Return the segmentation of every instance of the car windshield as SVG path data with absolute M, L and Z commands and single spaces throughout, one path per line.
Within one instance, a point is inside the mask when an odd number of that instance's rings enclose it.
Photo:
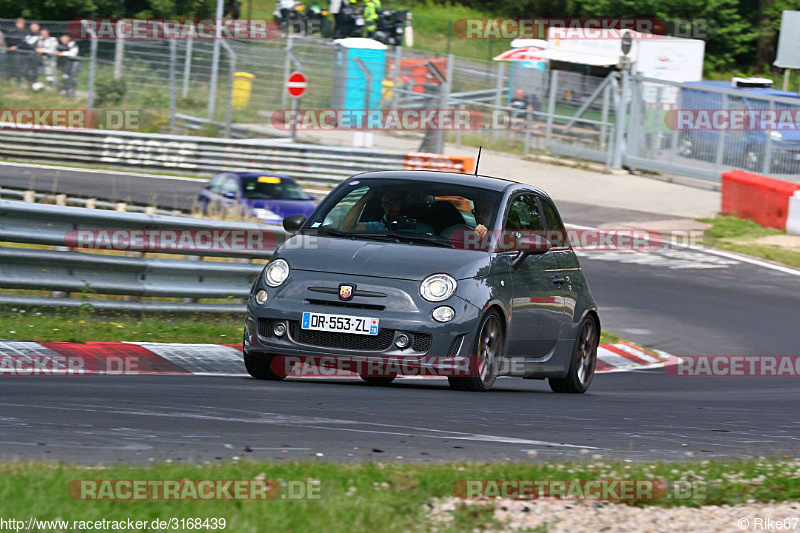
M 308 195 L 294 181 L 286 178 L 271 176 L 255 176 L 251 177 L 241 177 L 244 199 L 271 199 L 294 200 L 308 200 Z
M 489 228 L 493 226 L 502 193 L 482 188 L 413 180 L 364 179 L 351 181 L 345 186 L 332 193 L 306 223 L 306 230 L 339 237 L 380 239 L 388 236 L 417 243 L 445 243 L 460 232 L 473 231 L 479 224 Z

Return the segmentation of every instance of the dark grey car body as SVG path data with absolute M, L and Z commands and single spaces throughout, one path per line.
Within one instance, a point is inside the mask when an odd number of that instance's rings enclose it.
M 265 355 L 390 356 L 415 357 L 419 365 L 443 365 L 443 361 L 463 362 L 475 354 L 479 323 L 489 310 L 496 310 L 503 322 L 505 345 L 503 358 L 515 364 L 503 366 L 502 374 L 536 378 L 564 378 L 569 368 L 581 322 L 588 317 L 601 331 L 597 309 L 574 251 L 568 245 L 528 256 L 515 270 L 513 263 L 519 251 L 469 250 L 302 234 L 302 230 L 277 249 L 272 260 L 283 258 L 292 268 L 288 279 L 276 289 L 266 285 L 263 275 L 255 282 L 248 303 L 243 349 L 252 356 Z M 548 202 L 558 216 L 551 199 L 543 191 L 526 185 L 490 177 L 434 172 L 399 171 L 361 174 L 343 182 L 340 187 L 355 179 L 377 178 L 432 181 L 467 186 L 477 186 L 502 193 L 501 215 L 505 214 L 514 199 L 521 194 L 535 195 L 541 203 Z M 352 338 L 352 345 L 340 334 L 317 335 L 305 333 L 298 325 L 304 311 L 380 318 L 380 329 L 393 332 L 383 337 L 383 345 L 370 344 L 371 339 Z M 457 291 L 445 302 L 432 303 L 420 296 L 420 282 L 431 274 L 447 273 L 458 281 Z M 456 311 L 454 320 L 442 324 L 431 317 L 433 309 L 445 303 Z M 356 286 L 352 299 L 343 302 L 335 291 L 342 283 Z M 392 341 L 401 332 L 409 334 L 415 343 L 400 351 Z M 279 338 L 270 332 L 277 322 L 285 322 L 289 333 Z M 262 288 L 270 295 L 265 305 L 258 305 L 253 296 Z M 496 216 L 493 230 L 501 232 L 505 216 Z M 317 207 L 323 210 L 333 193 Z

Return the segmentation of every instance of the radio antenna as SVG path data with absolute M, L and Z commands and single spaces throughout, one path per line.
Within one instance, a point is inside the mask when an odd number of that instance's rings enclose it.
M 478 176 L 478 171 L 480 160 L 482 148 L 482 146 L 479 146 L 479 150 L 476 162 L 474 175 L 477 176 Z

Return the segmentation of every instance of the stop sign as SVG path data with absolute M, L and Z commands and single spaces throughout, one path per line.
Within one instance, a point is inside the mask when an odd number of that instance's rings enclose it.
M 306 78 L 303 74 L 299 72 L 295 72 L 290 75 L 287 81 L 286 86 L 287 91 L 291 97 L 300 97 L 305 91 L 307 86 L 307 82 Z

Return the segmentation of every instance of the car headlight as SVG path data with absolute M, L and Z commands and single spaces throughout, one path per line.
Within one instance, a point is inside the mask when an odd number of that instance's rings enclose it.
M 439 302 L 447 299 L 455 293 L 458 284 L 454 278 L 446 274 L 435 274 L 425 279 L 420 286 L 420 295 L 426 300 L 432 302 Z
M 775 131 L 770 131 L 769 135 L 770 135 L 771 140 L 775 141 L 779 141 L 783 140 L 783 136 L 781 132 Z
M 290 270 L 288 263 L 282 259 L 277 259 L 277 260 L 270 262 L 267 267 L 264 275 L 266 284 L 271 287 L 276 287 L 282 284 L 287 278 L 289 276 Z

